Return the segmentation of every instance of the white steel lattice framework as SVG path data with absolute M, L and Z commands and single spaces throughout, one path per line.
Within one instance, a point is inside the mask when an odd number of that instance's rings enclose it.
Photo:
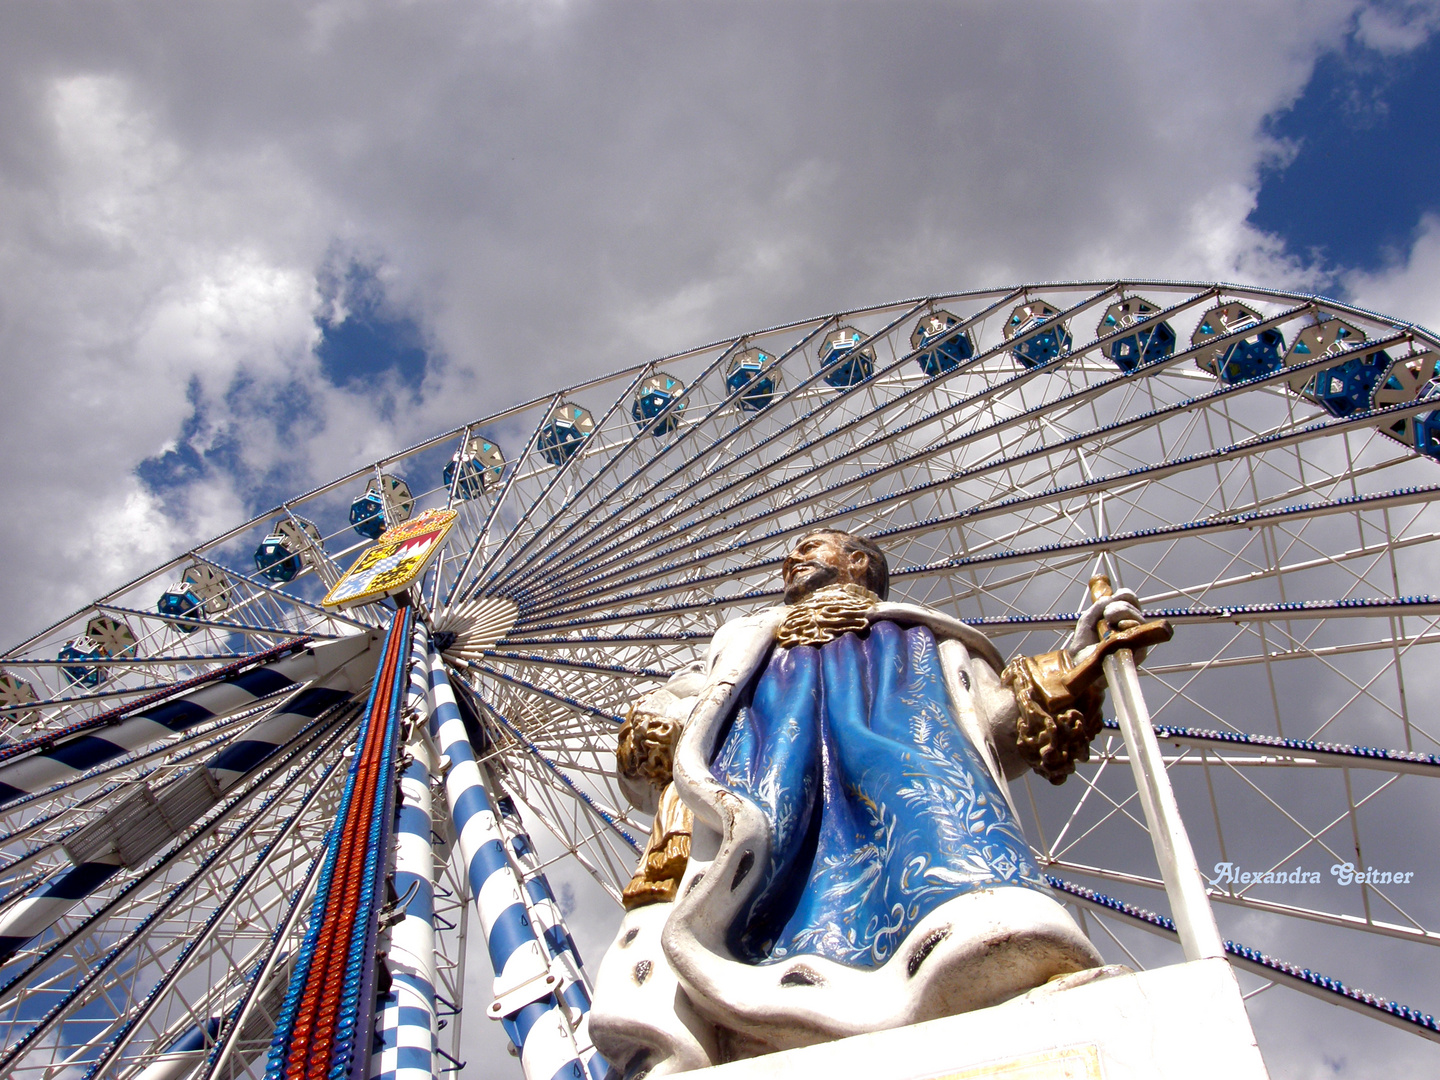
M 396 611 L 387 601 L 336 614 L 318 603 L 361 547 L 367 489 L 389 522 L 439 506 L 461 515 L 417 601 L 465 713 L 493 809 L 514 802 L 546 865 L 569 860 L 617 900 L 650 822 L 628 806 L 613 777 L 616 719 L 629 701 L 699 654 L 725 618 L 777 600 L 779 563 L 795 535 L 817 523 L 872 535 L 890 555 L 893 596 L 944 610 L 984 629 L 1006 655 L 1055 649 L 1099 568 L 1177 626 L 1143 669 L 1142 685 L 1198 862 L 1272 877 L 1214 883 L 1209 890 L 1232 963 L 1258 977 L 1431 1039 L 1440 1038 L 1424 999 L 1398 1005 L 1369 976 L 1388 970 L 1402 989 L 1431 985 L 1440 938 L 1439 857 L 1427 841 L 1439 781 L 1440 597 L 1430 596 L 1440 529 L 1440 422 L 1434 335 L 1419 327 L 1321 298 L 1230 285 L 1111 281 L 1035 285 L 913 300 L 766 329 L 633 367 L 485 417 L 355 471 L 213 539 L 13 647 L 0 660 L 0 876 L 0 1067 L 7 1075 L 261 1076 L 287 973 L 302 940 L 383 633 Z M 1062 788 L 1029 781 L 1017 789 L 1035 854 L 1104 952 L 1129 964 L 1174 962 L 1173 929 L 1122 742 L 1112 724 L 1089 762 Z M 432 795 L 439 1013 L 461 1009 L 468 928 L 484 952 L 438 775 Z M 461 1023 L 440 1032 L 435 1073 L 455 1067 Z M 1342 885 L 1331 866 L 1391 873 Z M 1321 883 L 1272 880 L 1299 868 Z

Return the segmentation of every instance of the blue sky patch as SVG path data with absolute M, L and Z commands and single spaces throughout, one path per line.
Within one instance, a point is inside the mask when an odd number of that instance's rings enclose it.
M 191 485 L 220 474 L 231 477 L 248 510 L 258 511 L 277 505 L 294 490 L 296 479 L 289 464 L 259 470 L 248 460 L 240 433 L 248 425 L 282 442 L 305 443 L 325 421 L 313 391 L 301 381 L 267 382 L 242 367 L 225 390 L 222 401 L 206 404 L 198 377 L 192 379 L 186 391 L 191 410 L 169 448 L 140 462 L 135 471 L 143 484 L 178 512 Z M 391 303 L 374 268 L 351 260 L 340 270 L 328 267 L 316 276 L 324 304 L 316 322 L 322 333 L 315 350 L 324 377 L 335 386 L 367 394 L 381 416 L 392 416 L 405 393 L 416 399 L 429 361 L 418 322 Z
M 164 502 L 170 512 L 182 515 L 193 484 L 219 476 L 231 477 L 248 510 L 259 511 L 277 505 L 294 492 L 297 479 L 289 462 L 260 471 L 248 459 L 239 433 L 247 423 L 272 432 L 275 439 L 300 441 L 310 436 L 304 426 L 318 423 L 311 394 L 300 382 L 264 385 L 242 370 L 228 387 L 221 406 L 206 405 L 198 378 L 192 378 L 186 390 L 192 413 L 184 420 L 173 444 L 161 453 L 142 460 L 134 471 L 146 488 Z
M 1298 143 L 1298 153 L 1290 163 L 1265 175 L 1251 223 L 1283 237 L 1291 251 L 1308 259 L 1317 255 L 1325 266 L 1374 270 L 1406 257 L 1423 213 L 1440 209 L 1440 43 L 1435 38 L 1407 55 L 1385 56 L 1349 42 L 1342 51 L 1322 56 L 1308 86 L 1292 108 L 1271 118 L 1270 133 Z
M 323 314 L 316 320 L 323 334 L 316 350 L 323 374 L 335 385 L 351 389 L 391 374 L 403 385 L 417 391 L 423 379 L 428 358 L 420 328 L 415 320 L 397 309 L 388 299 L 374 269 L 351 260 L 342 272 L 326 271 L 317 278 L 327 309 L 343 308 L 343 317 L 337 320 Z
M 207 430 L 209 425 L 201 394 L 200 380 L 193 375 L 187 387 L 187 395 L 192 411 L 183 423 L 173 446 L 160 454 L 142 460 L 134 471 L 149 490 L 161 497 L 179 492 L 192 483 L 209 475 L 211 470 L 238 471 L 242 464 L 238 447 L 232 436 L 222 433 L 217 437 Z

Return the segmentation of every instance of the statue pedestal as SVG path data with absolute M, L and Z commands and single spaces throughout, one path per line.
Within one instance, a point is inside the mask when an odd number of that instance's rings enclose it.
M 1066 990 L 1042 989 L 991 1008 L 902 1028 L 877 1032 L 719 1066 L 691 1074 L 705 1080 L 767 1080 L 800 1076 L 864 1077 L 868 1080 L 1101 1080 L 1185 1078 L 1212 1080 L 1266 1080 L 1267 1075 L 1233 974 L 1225 960 L 1211 959 L 1106 978 Z

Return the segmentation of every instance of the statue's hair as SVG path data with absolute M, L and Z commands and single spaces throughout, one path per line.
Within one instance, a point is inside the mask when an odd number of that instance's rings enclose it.
M 809 531 L 800 538 L 801 541 L 812 535 L 829 535 L 841 538 L 842 550 L 847 554 L 857 550 L 867 555 L 867 570 L 865 586 L 873 592 L 882 600 L 888 598 L 889 578 L 888 563 L 885 554 L 874 542 L 864 537 L 839 530 L 826 528 L 817 528 Z

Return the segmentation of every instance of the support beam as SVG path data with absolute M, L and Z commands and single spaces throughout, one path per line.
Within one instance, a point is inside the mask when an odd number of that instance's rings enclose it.
M 569 1068 L 583 1074 L 589 1065 L 593 1080 L 600 1080 L 607 1066 L 590 1045 L 577 1045 L 579 1015 L 571 1022 L 571 1005 L 562 998 L 562 971 L 555 970 L 533 924 L 520 877 L 505 852 L 505 836 L 487 794 L 480 768 L 439 654 L 431 652 L 432 733 L 449 764 L 445 777 L 447 797 L 462 859 L 495 974 L 494 999 L 488 1013 L 501 1020 L 518 1053 L 527 1080 L 550 1080 Z

